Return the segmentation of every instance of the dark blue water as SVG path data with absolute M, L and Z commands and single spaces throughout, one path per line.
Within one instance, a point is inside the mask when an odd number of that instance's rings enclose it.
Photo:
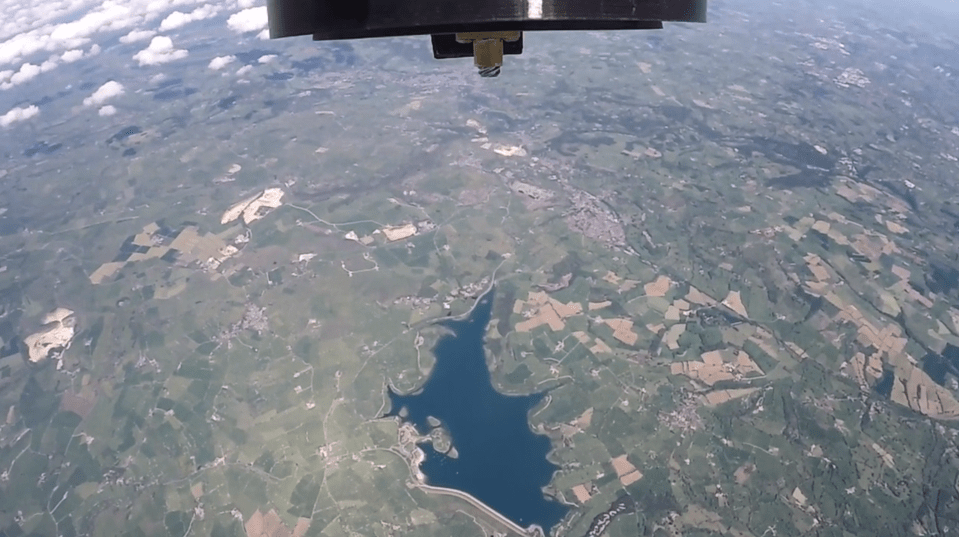
M 894 384 L 895 376 L 892 370 L 885 369 L 882 376 L 875 386 L 874 390 L 884 398 L 888 400 L 890 398 L 892 389 Z
M 459 456 L 455 460 L 424 445 L 426 458 L 421 467 L 430 485 L 453 488 L 470 494 L 521 526 L 539 525 L 547 532 L 565 516 L 567 507 L 542 492 L 558 467 L 545 458 L 551 447 L 549 439 L 531 431 L 527 413 L 543 399 L 543 394 L 509 396 L 497 392 L 492 385 L 484 351 L 484 337 L 491 314 L 493 289 L 480 298 L 467 320 L 444 320 L 443 325 L 454 332 L 439 340 L 434 350 L 436 362 L 429 378 L 421 389 L 410 395 L 399 395 L 390 390 L 391 415 L 397 415 L 404 406 L 408 412 L 406 420 L 414 424 L 422 435 L 431 430 L 426 416 L 438 418 L 448 431 Z
M 921 360 L 922 369 L 939 385 L 944 385 L 946 380 L 947 373 L 959 377 L 959 348 L 948 343 L 941 354 L 929 353 Z

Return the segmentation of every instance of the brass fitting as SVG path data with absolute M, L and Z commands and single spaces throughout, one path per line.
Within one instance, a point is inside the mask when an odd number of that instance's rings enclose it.
M 499 31 L 495 32 L 469 32 L 457 33 L 455 37 L 458 43 L 473 43 L 474 63 L 479 69 L 481 76 L 488 77 L 498 76 L 503 60 L 504 41 L 513 42 L 520 38 L 520 31 Z

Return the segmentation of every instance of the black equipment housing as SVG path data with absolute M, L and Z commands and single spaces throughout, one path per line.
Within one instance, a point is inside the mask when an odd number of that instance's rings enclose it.
M 429 34 L 433 35 L 493 31 L 661 29 L 663 21 L 690 22 L 706 22 L 706 0 L 267 0 L 270 38 L 304 35 L 312 35 L 314 40 L 332 40 Z M 453 47 L 447 38 L 440 38 L 437 57 L 459 57 L 461 47 Z

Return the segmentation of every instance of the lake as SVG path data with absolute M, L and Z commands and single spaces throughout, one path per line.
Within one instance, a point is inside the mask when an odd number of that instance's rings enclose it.
M 404 419 L 413 424 L 422 435 L 432 430 L 427 417 L 437 418 L 447 430 L 458 453 L 457 459 L 438 452 L 429 445 L 422 446 L 427 457 L 420 467 L 430 485 L 455 489 L 468 493 L 521 526 L 538 525 L 548 533 L 567 514 L 568 508 L 542 491 L 558 467 L 545 458 L 552 447 L 548 437 L 533 432 L 528 421 L 529 411 L 543 399 L 544 394 L 504 395 L 493 387 L 484 352 L 484 338 L 490 318 L 495 290 L 490 288 L 465 319 L 446 320 L 439 323 L 453 332 L 440 338 L 433 351 L 436 357 L 434 368 L 423 386 L 407 396 L 390 391 L 391 415 L 397 416 L 404 407 L 408 413 Z

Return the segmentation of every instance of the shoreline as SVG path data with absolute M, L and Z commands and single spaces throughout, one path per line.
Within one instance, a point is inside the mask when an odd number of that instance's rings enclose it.
M 545 534 L 540 526 L 533 524 L 526 528 L 520 526 L 497 511 L 476 498 L 470 494 L 456 489 L 434 486 L 423 483 L 415 483 L 413 486 L 422 490 L 428 493 L 442 495 L 453 496 L 466 501 L 485 514 L 511 530 L 521 535 L 532 537 L 544 537 Z
M 465 501 L 485 515 L 517 534 L 528 537 L 545 537 L 545 533 L 541 526 L 534 524 L 524 528 L 501 513 L 469 493 L 456 489 L 426 484 L 426 476 L 420 469 L 420 465 L 425 459 L 425 453 L 417 440 L 424 440 L 423 438 L 415 437 L 411 439 L 414 446 L 410 452 L 402 448 L 402 429 L 404 425 L 404 420 L 396 415 L 379 419 L 388 419 L 398 424 L 401 435 L 398 445 L 386 450 L 396 455 L 407 465 L 410 479 L 407 483 L 407 487 L 421 489 L 428 494 L 436 494 L 456 497 Z
M 441 316 L 422 319 L 412 324 L 407 325 L 407 329 L 409 330 L 428 325 L 442 324 L 447 321 L 462 321 L 468 318 L 474 311 L 478 303 L 492 291 L 493 291 L 497 283 L 496 274 L 501 267 L 506 263 L 507 259 L 503 259 L 499 265 L 493 271 L 490 277 L 490 282 L 486 289 L 481 294 L 476 297 L 472 306 L 465 312 L 455 316 Z
M 444 320 L 461 321 L 468 319 L 481 301 L 495 290 L 496 282 L 495 274 L 499 267 L 493 271 L 490 280 L 490 282 L 486 290 L 475 299 L 473 304 L 468 311 L 456 316 L 443 317 L 439 322 L 443 322 Z

